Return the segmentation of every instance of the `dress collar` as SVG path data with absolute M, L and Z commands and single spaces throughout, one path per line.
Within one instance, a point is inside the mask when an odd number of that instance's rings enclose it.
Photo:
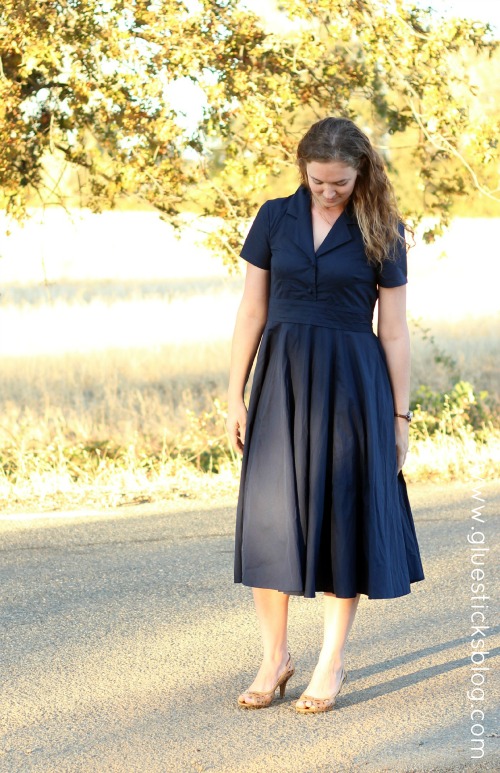
M 328 252 L 345 243 L 352 240 L 353 235 L 349 227 L 357 223 L 351 203 L 350 202 L 335 222 L 316 252 L 314 250 L 311 210 L 311 194 L 306 186 L 301 185 L 291 197 L 290 195 L 286 213 L 296 220 L 291 229 L 291 236 L 294 242 L 313 260 L 322 254 Z

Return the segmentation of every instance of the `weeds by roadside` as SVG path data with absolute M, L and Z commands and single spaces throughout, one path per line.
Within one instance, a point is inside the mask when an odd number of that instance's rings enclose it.
M 0 503 L 4 509 L 71 507 L 76 506 L 113 506 L 172 498 L 220 498 L 236 496 L 241 459 L 231 449 L 225 425 L 226 412 L 223 400 L 213 398 L 209 407 L 203 411 L 184 407 L 184 423 L 173 432 L 164 427 L 152 434 L 148 426 L 106 436 L 85 435 L 82 422 L 79 426 L 60 410 L 47 408 L 43 419 L 13 406 L 0 427 Z M 410 428 L 410 451 L 405 468 L 405 477 L 410 482 L 426 480 L 455 480 L 468 475 L 473 465 L 480 464 L 483 474 L 498 474 L 500 467 L 500 407 L 484 392 L 476 394 L 471 383 L 460 381 L 447 393 L 438 393 L 425 386 L 416 391 L 412 404 L 415 416 Z

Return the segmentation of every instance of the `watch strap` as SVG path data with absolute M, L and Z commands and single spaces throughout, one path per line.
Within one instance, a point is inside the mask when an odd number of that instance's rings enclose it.
M 394 416 L 397 417 L 404 418 L 409 422 L 411 422 L 413 415 L 414 414 L 410 411 L 408 411 L 408 412 L 404 414 L 398 413 L 394 413 Z

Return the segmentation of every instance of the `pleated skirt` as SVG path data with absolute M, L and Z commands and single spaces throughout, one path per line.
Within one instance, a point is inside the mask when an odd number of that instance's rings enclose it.
M 376 334 L 289 322 L 276 322 L 267 324 L 260 345 L 250 398 L 236 521 L 234 581 L 254 587 L 275 589 L 290 594 L 313 598 L 317 592 L 330 592 L 347 599 L 360 593 L 374 599 L 398 597 L 410 593 L 410 584 L 425 579 L 404 475 L 397 472 L 394 423 L 394 406 L 384 351 Z

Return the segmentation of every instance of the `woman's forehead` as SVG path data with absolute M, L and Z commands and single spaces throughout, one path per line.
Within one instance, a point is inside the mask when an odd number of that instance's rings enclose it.
M 307 170 L 309 175 L 324 182 L 334 182 L 350 178 L 356 175 L 357 171 L 352 167 L 341 161 L 311 161 L 307 163 Z

